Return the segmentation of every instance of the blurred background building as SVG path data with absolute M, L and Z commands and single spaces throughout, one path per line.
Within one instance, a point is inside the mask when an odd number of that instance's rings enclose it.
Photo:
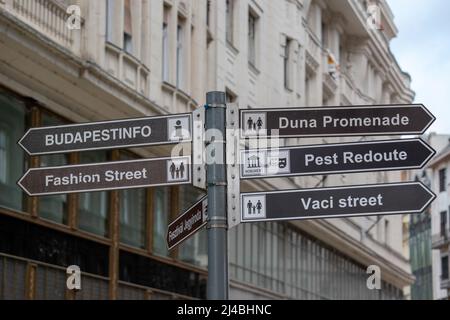
M 439 250 L 445 237 L 445 231 L 448 227 L 440 229 L 440 216 L 438 208 L 435 204 L 427 208 L 423 214 L 419 215 L 404 215 L 404 233 L 405 255 L 410 258 L 411 267 L 415 280 L 411 286 L 405 290 L 413 300 L 421 300 L 442 299 L 447 298 L 447 292 L 441 289 L 441 283 L 440 279 L 442 270 L 441 263 L 441 255 Z M 434 160 L 431 165 L 420 170 L 413 170 L 403 171 L 403 181 L 420 181 L 427 186 L 437 194 L 441 194 L 435 181 L 438 177 L 435 173 L 434 165 L 436 165 Z M 422 138 L 431 146 L 435 149 L 438 155 L 448 149 L 450 135 L 431 133 Z M 443 253 L 447 252 L 443 249 Z
M 449 225 L 450 197 L 449 171 L 450 169 L 450 147 L 449 140 L 444 138 L 442 142 L 444 146 L 429 165 L 430 178 L 432 189 L 437 196 L 436 200 L 431 207 L 431 220 L 432 250 L 433 297 L 435 299 L 450 299 L 450 279 L 449 275 L 450 267 L 449 257 L 450 253 L 450 229 Z
M 387 1 L 335 0 L 98 0 L 0 0 L 0 299 L 155 299 L 206 298 L 207 238 L 204 230 L 173 252 L 166 251 L 165 235 L 168 222 L 200 196 L 201 192 L 191 187 L 156 188 L 28 198 L 15 184 L 28 167 L 85 163 L 166 155 L 171 151 L 164 148 L 100 151 L 36 157 L 27 157 L 15 142 L 31 127 L 192 111 L 204 102 L 206 91 L 225 90 L 229 100 L 243 108 L 257 107 L 411 103 L 414 98 L 409 76 L 400 69 L 389 48 L 390 40 L 398 34 Z M 409 261 L 403 252 L 403 225 L 401 216 L 389 216 L 242 225 L 230 231 L 229 244 L 231 298 L 316 299 L 404 299 L 403 289 L 415 282 Z M 376 173 L 252 181 L 241 186 L 247 191 L 390 182 L 401 181 L 401 173 Z M 82 271 L 82 291 L 67 292 L 65 267 L 78 264 Z M 382 290 L 367 290 L 367 265 L 377 265 L 381 268 Z M 72 17 L 65 11 L 70 4 L 80 5 L 82 17 L 80 29 L 69 29 L 65 23 Z M 289 139 L 285 144 L 308 144 L 353 140 L 352 139 Z

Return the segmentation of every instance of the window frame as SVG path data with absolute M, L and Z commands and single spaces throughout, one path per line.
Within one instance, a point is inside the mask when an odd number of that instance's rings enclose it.
M 235 4 L 236 6 L 235 0 L 226 0 L 225 3 L 226 8 L 225 9 L 225 13 L 226 17 L 225 22 L 225 38 L 227 43 L 233 46 L 234 46 L 234 31 L 235 27 L 234 24 L 235 8 Z
M 438 175 L 439 191 L 440 193 L 445 192 L 447 188 L 447 168 L 442 168 L 438 171 Z
M 441 281 L 446 281 L 450 279 L 449 255 L 447 254 L 442 254 L 441 257 L 440 261 L 441 263 Z M 446 258 L 446 269 L 444 264 L 445 263 L 443 263 Z M 443 276 L 446 275 L 446 277 Z M 443 271 L 446 270 L 445 272 Z
M 259 24 L 260 16 L 249 6 L 247 24 L 248 31 L 247 38 L 248 54 L 247 56 L 248 62 L 252 67 L 257 68 L 258 66 L 258 50 Z

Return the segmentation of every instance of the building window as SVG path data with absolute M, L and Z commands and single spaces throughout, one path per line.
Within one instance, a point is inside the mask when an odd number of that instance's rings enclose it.
M 25 107 L 21 102 L 6 95 L 0 94 L 0 107 L 1 111 L 0 122 L 0 206 L 4 206 L 13 209 L 22 210 L 22 191 L 16 184 L 22 175 L 24 168 L 24 155 L 23 151 L 17 143 L 24 133 L 26 118 Z
M 227 88 L 226 90 L 226 102 L 227 104 L 236 103 L 237 101 L 237 96 L 229 90 Z
M 256 50 L 257 42 L 257 26 L 258 18 L 254 13 L 250 11 L 249 13 L 248 20 L 248 59 L 249 63 L 253 65 L 255 68 L 257 65 L 257 54 Z
M 207 27 L 210 27 L 211 17 L 211 0 L 207 0 L 206 9 L 206 21 Z
M 39 214 L 42 218 L 62 224 L 67 224 L 67 214 L 68 210 L 67 203 L 68 196 L 65 194 L 60 194 L 58 195 L 46 196 L 40 197 L 39 206 Z M 40 161 L 40 166 L 45 167 L 68 165 L 68 154 L 56 154 L 54 155 L 49 155 L 41 156 Z M 62 120 L 48 113 L 43 113 L 42 122 L 42 126 L 54 126 L 63 124 Z
M 441 276 L 442 280 L 448 280 L 449 278 L 449 261 L 448 256 L 442 256 L 441 259 Z
M 321 25 L 321 35 L 322 47 L 323 49 L 327 49 L 328 48 L 328 44 L 327 29 L 325 24 L 323 22 Z
M 163 188 L 156 188 L 154 192 L 154 196 L 153 229 L 153 250 L 157 255 L 167 256 L 168 254 L 166 239 L 165 235 L 167 231 L 168 222 L 170 211 L 170 187 L 165 187 Z
M 284 50 L 283 65 L 284 63 L 284 85 L 285 89 L 292 90 L 293 88 L 293 74 L 294 68 L 293 64 L 294 60 L 294 41 L 291 39 L 287 38 Z
M 8 180 L 7 175 L 8 170 L 7 169 L 9 164 L 7 143 L 9 139 L 6 132 L 5 128 L 0 128 L 0 183 L 2 184 L 6 184 Z
M 234 21 L 234 0 L 226 0 L 226 41 L 231 44 L 233 44 Z
M 164 19 L 162 29 L 162 75 L 163 81 L 168 82 L 169 80 L 169 34 L 168 30 L 169 22 L 169 16 L 170 8 L 169 8 L 165 6 L 164 9 Z
M 448 212 L 444 211 L 440 213 L 440 233 L 443 238 L 446 234 L 447 224 L 447 213 Z
M 177 72 L 176 77 L 176 84 L 177 88 L 181 88 L 183 87 L 184 67 L 184 33 L 184 21 L 177 25 L 177 38 L 176 59 L 176 68 Z
M 78 225 L 80 229 L 89 232 L 102 236 L 107 236 L 108 214 L 108 192 L 90 192 L 88 193 L 83 193 L 79 194 L 79 198 Z M 99 163 L 108 161 L 107 153 L 103 151 L 96 151 L 94 152 L 86 152 L 80 153 L 80 163 Z
M 114 17 L 114 8 L 115 0 L 106 0 L 106 41 L 111 42 L 113 42 L 113 29 L 114 21 L 113 23 Z
M 123 48 L 126 52 L 131 54 L 133 52 L 132 39 L 132 21 L 131 4 L 131 0 L 125 0 L 124 5 L 124 23 L 123 44 Z
M 383 281 L 381 293 L 377 291 L 367 290 L 362 287 L 367 278 L 366 268 L 317 240 L 290 228 L 287 224 L 273 223 L 250 225 L 241 225 L 230 230 L 230 256 L 230 274 L 232 278 L 283 294 L 295 299 L 353 299 L 378 300 L 382 296 L 387 299 L 402 299 L 402 292 L 395 287 Z
M 120 199 L 120 238 L 122 243 L 141 248 L 145 248 L 146 222 L 146 189 L 126 189 L 120 191 L 119 197 Z M 123 153 L 121 156 L 121 160 L 130 160 L 134 157 Z
M 180 245 L 179 250 L 179 257 L 181 261 L 193 264 L 198 266 L 205 267 L 207 266 L 207 233 L 205 229 L 204 229 L 197 232 L 194 236 L 190 238 Z M 195 188 L 188 186 L 181 186 L 179 193 L 179 208 L 181 208 L 180 213 L 184 212 L 186 210 L 199 200 L 204 194 L 204 193 Z
M 384 238 L 385 244 L 389 244 L 390 242 L 390 229 L 389 220 L 386 219 L 384 222 L 384 232 L 385 240 Z
M 446 191 L 446 168 L 442 168 L 444 169 L 439 170 L 439 192 L 443 192 Z

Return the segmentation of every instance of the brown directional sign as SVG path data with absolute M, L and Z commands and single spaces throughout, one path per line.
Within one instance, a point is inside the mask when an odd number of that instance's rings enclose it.
M 415 105 L 384 105 L 333 107 L 292 108 L 276 109 L 252 109 L 240 111 L 240 120 L 241 136 L 245 138 L 268 137 L 292 137 L 347 136 L 390 135 L 423 134 L 436 119 L 423 105 L 417 104 Z
M 320 174 L 354 173 L 359 172 L 416 169 L 422 168 L 436 153 L 433 149 L 420 139 L 406 139 L 402 140 L 374 141 L 352 143 L 317 145 L 297 147 L 286 147 L 275 149 L 261 149 L 241 151 L 241 179 L 248 179 L 269 177 L 296 176 Z
M 207 222 L 207 196 L 205 196 L 197 202 L 172 222 L 169 224 L 168 228 L 167 237 L 166 235 L 168 249 L 171 250 L 194 234 L 199 230 L 205 226 Z
M 178 114 L 173 115 L 97 122 L 84 123 L 58 126 L 33 128 L 27 131 L 23 137 L 18 143 L 29 155 L 37 155 L 91 150 L 121 148 L 166 144 L 172 144 L 191 141 L 191 114 Z
M 250 193 L 241 194 L 241 222 L 292 220 L 345 217 L 358 216 L 405 214 L 421 213 L 437 197 L 420 182 L 358 186 L 326 188 Z
M 187 184 L 191 183 L 191 157 L 175 157 L 171 158 L 157 158 L 141 160 L 122 161 L 80 165 L 37 168 L 29 169 L 17 184 L 30 196 L 36 196 L 82 192 L 101 191 L 123 189 L 140 188 L 154 186 Z

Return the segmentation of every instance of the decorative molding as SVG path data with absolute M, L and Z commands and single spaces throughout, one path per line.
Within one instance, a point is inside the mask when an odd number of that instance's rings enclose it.
M 315 74 L 319 66 L 319 62 L 312 56 L 308 50 L 306 50 L 305 58 L 306 68 L 307 73 L 311 74 Z
M 336 80 L 328 73 L 324 73 L 323 78 L 323 83 L 324 87 L 328 92 L 330 96 L 334 95 L 338 87 L 338 84 Z

